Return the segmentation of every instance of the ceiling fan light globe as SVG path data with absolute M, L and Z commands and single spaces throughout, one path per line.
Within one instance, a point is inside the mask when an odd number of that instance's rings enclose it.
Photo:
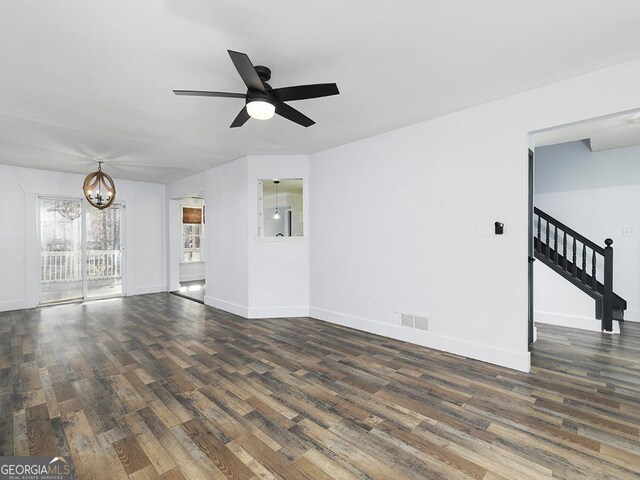
M 247 103 L 246 107 L 248 113 L 252 118 L 260 120 L 266 120 L 270 119 L 274 116 L 275 112 L 275 105 L 269 102 L 261 100 L 254 100 Z
M 282 218 L 278 212 L 276 211 L 272 217 L 273 220 L 278 220 Z

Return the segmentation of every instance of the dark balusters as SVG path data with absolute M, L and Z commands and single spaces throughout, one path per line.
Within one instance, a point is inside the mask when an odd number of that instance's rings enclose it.
M 613 250 L 611 246 L 614 241 L 608 237 L 605 241 L 606 245 L 604 255 L 603 284 L 603 312 L 602 327 L 604 331 L 612 332 L 613 312 Z
M 567 236 L 566 232 L 563 232 L 563 267 L 566 272 L 567 269 Z
M 548 259 L 550 256 L 550 237 L 549 222 L 550 221 L 546 220 L 546 250 L 545 254 Z
M 603 299 L 601 307 L 597 310 L 602 312 L 602 329 L 611 332 L 613 317 L 613 252 L 611 239 L 604 240 L 606 245 L 604 249 L 536 208 L 537 226 L 534 222 L 534 237 L 537 242 L 536 253 L 544 253 L 544 263 L 554 267 L 557 272 L 567 276 L 569 275 L 597 293 L 599 286 L 597 275 L 597 261 L 598 255 L 603 255 L 604 267 L 601 274 Z M 587 270 L 587 249 L 591 250 L 591 268 L 589 274 Z M 579 245 L 583 245 L 581 256 L 578 252 Z M 568 248 L 571 248 L 571 260 L 569 256 Z M 558 249 L 560 240 L 562 250 Z M 581 259 L 581 265 L 577 264 Z
M 595 292 L 596 290 L 596 253 L 595 251 L 596 250 L 592 251 L 592 288 Z
M 575 278 L 577 275 L 577 244 L 576 239 L 577 238 L 573 237 L 573 243 L 572 262 L 573 266 L 572 269 L 572 273 Z

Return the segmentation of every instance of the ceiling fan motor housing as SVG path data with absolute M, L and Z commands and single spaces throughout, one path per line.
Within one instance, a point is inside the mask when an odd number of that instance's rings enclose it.
M 258 75 L 263 82 L 267 82 L 270 80 L 271 76 L 271 71 L 268 67 L 262 66 L 259 65 L 254 67 Z
M 252 89 L 248 89 L 246 97 L 246 103 L 253 101 L 262 101 L 274 104 L 274 100 L 271 95 L 267 92 L 262 92 Z

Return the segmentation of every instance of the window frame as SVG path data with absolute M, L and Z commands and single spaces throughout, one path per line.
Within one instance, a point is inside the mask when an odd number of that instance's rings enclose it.
M 204 209 L 202 205 L 181 205 L 181 238 L 181 264 L 204 263 L 204 255 L 203 244 L 205 219 L 204 218 Z M 193 209 L 197 209 L 201 210 L 201 223 L 184 223 L 184 208 Z M 199 227 L 199 231 L 195 233 L 192 231 L 188 233 L 185 232 L 185 226 Z M 187 254 L 191 252 L 191 257 L 196 251 L 199 255 L 199 260 L 191 260 L 187 259 Z M 187 235 L 191 240 L 191 247 L 186 247 Z M 196 242 L 196 238 L 199 238 L 199 247 L 195 246 Z

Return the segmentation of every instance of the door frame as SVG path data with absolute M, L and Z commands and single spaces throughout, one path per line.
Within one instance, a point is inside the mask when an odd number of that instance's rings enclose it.
M 528 151 L 528 219 L 528 256 L 527 260 L 528 264 L 528 335 L 527 345 L 531 345 L 535 341 L 534 322 L 534 264 L 535 258 L 533 237 L 534 233 L 534 178 L 535 168 L 534 170 L 535 158 L 534 151 L 530 148 Z
M 41 220 L 41 208 L 40 199 L 70 201 L 79 201 L 81 204 L 81 232 L 84 231 L 84 208 L 82 205 L 82 197 L 77 197 L 60 195 L 46 194 L 36 194 L 36 230 L 35 243 L 36 247 L 35 251 L 36 259 L 37 275 L 36 306 L 43 306 L 54 305 L 60 303 L 73 303 L 85 300 L 84 273 L 82 276 L 82 289 L 81 296 L 55 302 L 42 303 L 42 277 L 41 268 L 42 256 L 41 229 L 42 225 Z M 85 265 L 84 232 L 81 240 L 82 245 L 81 250 L 81 264 Z

